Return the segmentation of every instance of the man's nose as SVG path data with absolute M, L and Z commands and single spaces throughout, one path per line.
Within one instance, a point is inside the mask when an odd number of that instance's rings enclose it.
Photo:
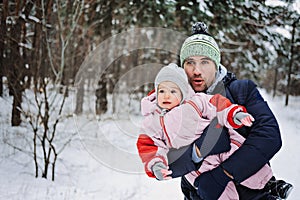
M 200 64 L 196 64 L 194 70 L 194 74 L 197 75 L 201 75 L 202 73 L 201 66 L 198 65 Z

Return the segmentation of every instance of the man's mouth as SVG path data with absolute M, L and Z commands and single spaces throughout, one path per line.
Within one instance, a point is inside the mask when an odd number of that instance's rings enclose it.
M 203 83 L 203 79 L 199 78 L 194 78 L 193 81 L 195 84 L 202 84 Z

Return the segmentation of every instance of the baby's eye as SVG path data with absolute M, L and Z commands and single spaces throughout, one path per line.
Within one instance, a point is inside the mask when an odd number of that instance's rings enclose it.
M 177 90 L 171 90 L 172 95 L 173 94 L 176 94 L 177 92 Z
M 157 91 L 160 93 L 164 93 L 164 90 L 160 89 L 162 90 Z

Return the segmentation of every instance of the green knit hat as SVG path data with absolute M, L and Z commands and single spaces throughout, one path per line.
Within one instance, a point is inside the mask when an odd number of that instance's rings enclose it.
M 221 57 L 219 48 L 216 42 L 213 37 L 209 34 L 207 32 L 207 26 L 202 22 L 197 22 L 197 23 L 193 25 L 192 30 L 193 35 L 187 38 L 184 42 L 181 48 L 180 55 L 180 63 L 182 67 L 185 60 L 186 59 L 192 56 L 205 56 L 209 58 L 215 62 L 217 70 L 218 68 L 220 63 Z

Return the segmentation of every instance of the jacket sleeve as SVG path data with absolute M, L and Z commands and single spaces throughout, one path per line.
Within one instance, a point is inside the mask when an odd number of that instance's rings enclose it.
M 149 177 L 155 178 L 155 177 L 151 169 L 156 162 L 162 162 L 167 165 L 167 162 L 164 156 L 160 155 L 163 154 L 158 152 L 164 151 L 164 149 L 160 147 L 157 146 L 152 138 L 145 134 L 140 134 L 137 141 L 136 145 L 137 145 L 138 152 L 143 164 L 144 164 L 144 168 L 146 173 Z
M 260 94 L 254 83 L 249 80 L 241 80 L 237 81 L 233 81 L 230 86 L 230 92 L 233 98 L 236 102 L 245 106 L 247 110 L 255 119 L 255 120 L 243 145 L 226 160 L 222 163 L 222 167 L 231 174 L 238 183 L 243 181 L 252 175 L 265 165 L 279 150 L 281 148 L 282 144 L 279 127 L 276 119 L 269 107 Z
M 138 152 L 144 166 L 145 171 L 148 176 L 153 177 L 152 170 L 153 165 L 158 162 L 162 162 L 166 165 L 168 165 L 167 158 L 167 153 L 169 149 L 166 143 L 162 134 L 161 127 L 160 123 L 159 122 L 158 113 L 154 112 L 155 113 L 150 113 L 146 116 L 144 118 L 141 125 L 141 129 L 140 130 L 142 134 L 140 134 L 138 138 L 136 143 Z
M 228 128 L 239 128 L 243 126 L 235 123 L 233 119 L 236 113 L 241 112 L 241 111 L 246 112 L 246 111 L 245 107 L 240 105 L 234 104 L 231 103 L 229 99 L 219 94 L 214 94 L 209 100 L 209 104 L 207 105 L 213 105 L 211 106 L 204 106 L 204 114 L 213 116 L 209 118 L 211 118 L 215 116 L 215 112 L 219 122 L 222 126 L 226 126 Z M 213 109 L 208 109 L 206 108 L 210 108 L 213 107 Z M 204 105 L 207 104 L 206 101 Z M 207 95 L 205 96 L 209 96 L 211 95 Z
M 143 98 L 142 97 L 141 104 L 141 113 L 144 117 L 145 116 L 149 114 L 154 112 L 157 107 L 156 103 L 155 94 L 156 93 L 152 93 L 152 94 Z

